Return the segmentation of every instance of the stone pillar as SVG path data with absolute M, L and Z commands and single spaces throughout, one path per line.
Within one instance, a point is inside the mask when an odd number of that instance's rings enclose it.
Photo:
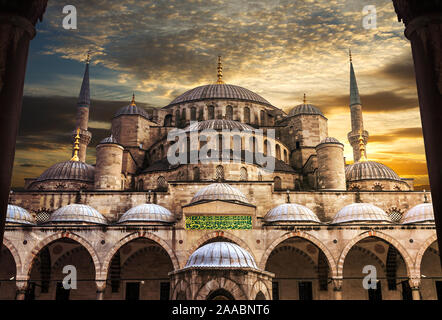
M 106 280 L 98 280 L 96 281 L 97 291 L 97 295 L 96 300 L 102 300 L 104 299 L 104 295 L 106 287 Z
M 333 286 L 334 300 L 342 300 L 343 298 L 342 287 L 343 283 L 343 279 L 341 278 L 333 278 L 332 280 Z
M 420 110 L 428 169 L 436 227 L 437 231 L 439 248 L 442 248 L 442 172 L 441 168 L 442 158 L 442 148 L 440 148 L 440 138 L 442 134 L 442 114 L 440 110 L 442 103 L 442 8 L 442 2 L 438 0 L 393 0 L 395 10 L 399 20 L 405 24 L 405 36 L 410 40 L 416 76 Z
M 0 1 L 0 107 L 1 111 L 0 116 L 0 143 L 2 150 L 0 153 L 0 243 L 3 243 L 3 237 L 6 214 L 11 181 L 15 150 L 17 132 L 21 113 L 24 81 L 29 46 L 30 40 L 35 37 L 36 32 L 34 27 L 38 20 L 42 18 L 46 8 L 47 0 L 31 0 L 27 1 Z
M 420 290 L 421 278 L 414 277 L 409 279 L 409 283 L 412 293 L 412 299 L 415 300 L 421 300 Z

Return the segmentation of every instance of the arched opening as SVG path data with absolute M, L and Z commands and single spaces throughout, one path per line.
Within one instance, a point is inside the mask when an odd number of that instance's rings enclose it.
M 279 160 L 281 160 L 281 149 L 279 144 L 276 144 L 276 158 Z
M 208 120 L 212 120 L 215 119 L 215 111 L 214 106 L 208 106 Z
M 112 283 L 112 286 L 107 286 L 104 296 L 105 299 L 136 300 L 168 300 L 170 295 L 170 285 L 168 273 L 174 270 L 172 261 L 166 250 L 156 242 L 152 240 L 144 238 L 137 238 L 125 244 L 116 252 L 111 260 L 108 272 L 108 282 Z
M 226 107 L 226 112 L 225 119 L 229 120 L 233 120 L 233 107 L 229 105 L 229 106 Z
M 164 121 L 164 126 L 172 126 L 172 115 L 169 114 L 165 116 Z
M 250 124 L 251 120 L 250 113 L 250 109 L 249 107 L 245 107 L 244 110 L 244 122 L 248 124 Z
M 144 183 L 143 179 L 139 179 L 141 180 L 138 180 L 137 187 L 138 190 L 140 191 L 144 190 Z
M 92 300 L 96 299 L 96 295 L 95 268 L 93 260 L 87 249 L 82 245 L 76 241 L 68 238 L 61 238 L 50 243 L 41 249 L 34 259 L 30 273 L 29 287 L 26 299 L 31 300 Z M 76 274 L 77 279 L 75 288 L 74 283 L 68 283 L 72 286 L 66 289 L 63 285 L 63 279 L 68 276 L 73 276 L 75 272 L 71 270 L 76 270 Z M 73 269 L 63 270 L 66 266 Z
M 226 290 L 224 289 L 217 289 L 212 292 L 207 296 L 207 300 L 235 300 L 232 294 Z
M 350 249 L 345 257 L 343 268 L 343 299 L 348 300 L 391 300 L 389 299 L 400 300 L 407 297 L 406 287 L 408 282 L 407 271 L 405 261 L 397 249 L 392 245 L 384 240 L 377 237 L 368 237 L 358 242 Z M 371 269 L 368 273 L 363 273 L 363 268 L 373 268 L 365 266 L 373 266 L 376 274 L 376 285 L 371 288 L 364 288 L 364 278 L 374 276 Z
M 303 238 L 298 237 L 294 237 L 285 240 L 278 244 L 272 251 L 267 260 L 265 270 L 269 271 L 275 274 L 273 281 L 273 300 L 323 300 L 332 298 L 328 285 L 331 274 L 327 258 L 321 249 L 311 242 Z
M 420 267 L 421 275 L 421 283 L 420 292 L 423 300 L 431 300 L 435 299 L 442 300 L 442 269 L 441 269 L 438 246 L 437 241 L 435 241 L 426 249 L 422 259 Z
M 190 120 L 195 121 L 197 120 L 197 111 L 195 107 L 191 107 L 190 114 Z
M 248 180 L 248 176 L 247 169 L 245 167 L 241 167 L 240 172 L 240 181 L 246 181 Z
M 259 291 L 256 296 L 255 299 L 256 300 L 266 300 L 265 295 L 260 291 Z
M 16 284 L 16 264 L 13 256 L 9 250 L 6 246 L 2 245 L 0 249 L 0 300 L 14 300 L 16 296 L 17 289 Z
M 216 167 L 216 174 L 215 179 L 218 181 L 223 181 L 225 179 L 224 174 L 224 167 L 220 165 Z
M 280 177 L 276 176 L 275 178 L 274 176 L 274 190 L 282 190 L 282 182 Z

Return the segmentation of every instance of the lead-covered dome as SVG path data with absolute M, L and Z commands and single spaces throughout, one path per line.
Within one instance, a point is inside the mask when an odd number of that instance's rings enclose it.
M 205 245 L 197 249 L 190 257 L 186 264 L 185 268 L 197 267 L 198 268 L 252 268 L 257 269 L 257 266 L 251 254 L 236 244 L 228 242 L 214 242 Z
M 197 191 L 191 201 L 191 203 L 194 203 L 202 201 L 222 200 L 227 201 L 231 201 L 243 203 L 249 203 L 247 198 L 241 191 L 234 187 L 228 184 L 224 183 L 213 183 Z
M 87 205 L 81 204 L 69 204 L 58 209 L 52 213 L 49 222 L 58 222 L 81 223 L 106 224 L 107 224 L 107 220 L 95 209 Z
M 313 105 L 309 104 L 301 104 L 292 108 L 289 113 L 288 116 L 305 115 L 320 115 L 324 117 L 324 115 L 321 110 L 317 107 Z
M 141 222 L 153 222 L 172 223 L 176 221 L 175 215 L 165 208 L 159 205 L 150 203 L 145 203 L 132 208 L 125 212 L 119 219 L 118 223 Z
M 342 146 L 342 143 L 337 139 L 333 137 L 328 137 L 324 139 L 319 143 L 322 144 L 341 144 Z
M 320 221 L 314 212 L 308 208 L 304 206 L 298 204 L 292 203 L 285 203 L 278 206 L 272 209 L 265 215 L 264 220 L 266 222 L 309 222 L 320 223 Z
M 400 177 L 390 168 L 380 163 L 372 161 L 360 161 L 345 167 L 345 172 L 347 182 L 365 180 L 387 180 L 402 181 Z
M 173 100 L 167 107 L 183 103 L 217 99 L 224 99 L 244 101 L 251 102 L 273 107 L 268 101 L 259 95 L 249 90 L 239 86 L 227 84 L 208 84 L 210 85 L 205 85 L 194 88 L 184 93 Z
M 355 203 L 346 206 L 339 211 L 335 216 L 332 222 L 332 224 L 344 223 L 349 222 L 391 222 L 390 217 L 380 208 L 374 205 L 367 203 Z
M 18 206 L 8 204 L 7 208 L 6 223 L 17 224 L 31 225 L 35 224 L 35 220 L 29 212 L 23 208 Z
M 73 180 L 87 182 L 94 182 L 94 172 L 95 168 L 90 165 L 80 161 L 73 161 L 69 160 L 71 161 L 67 161 L 55 164 L 42 173 L 35 181 L 40 182 L 50 180 Z
M 434 217 L 433 206 L 431 203 L 424 203 L 415 206 L 408 211 L 407 211 L 402 220 L 402 223 L 405 224 L 418 223 L 434 221 Z
M 124 115 L 138 115 L 148 119 L 150 118 L 147 112 L 141 107 L 136 106 L 135 101 L 135 97 L 134 95 L 130 104 L 121 108 L 115 113 L 114 118 L 117 117 Z
M 186 128 L 185 131 L 191 131 L 214 130 L 224 130 L 222 129 L 229 130 L 250 131 L 254 131 L 254 128 L 247 124 L 232 120 L 223 120 L 219 119 L 217 120 L 209 120 L 201 121 L 193 123 Z

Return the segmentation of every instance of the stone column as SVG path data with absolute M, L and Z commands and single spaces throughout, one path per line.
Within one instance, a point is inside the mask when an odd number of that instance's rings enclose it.
M 442 172 L 441 168 L 442 158 L 442 148 L 440 148 L 440 138 L 442 134 L 442 114 L 440 110 L 442 102 L 442 0 L 393 0 L 395 10 L 399 20 L 405 24 L 405 36 L 410 40 L 414 62 L 420 110 L 428 170 L 432 196 L 439 248 L 442 248 Z
M 413 277 L 409 279 L 409 282 L 412 293 L 412 299 L 415 300 L 421 300 L 420 289 L 421 282 L 421 278 Z
M 104 298 L 104 294 L 106 287 L 106 280 L 96 280 L 97 291 L 97 295 L 96 300 L 103 300 Z
M 343 283 L 343 279 L 341 278 L 332 278 L 333 288 L 334 296 L 334 300 L 342 300 L 343 298 L 342 287 Z
M 29 45 L 30 40 L 34 38 L 36 32 L 34 27 L 38 19 L 42 19 L 43 14 L 46 8 L 47 0 L 32 0 L 28 1 L 0 1 L 0 107 L 1 111 L 0 116 L 0 143 L 2 150 L 0 153 L 0 243 L 3 242 L 4 227 L 12 174 L 13 163 L 14 159 L 16 140 L 21 111 L 24 81 Z

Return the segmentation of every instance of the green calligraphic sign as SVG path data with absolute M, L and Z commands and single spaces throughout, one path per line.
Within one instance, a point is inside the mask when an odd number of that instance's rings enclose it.
M 205 216 L 195 215 L 193 216 L 186 216 L 185 224 L 185 228 L 189 230 L 237 230 L 252 229 L 252 216 L 221 216 L 217 215 Z

